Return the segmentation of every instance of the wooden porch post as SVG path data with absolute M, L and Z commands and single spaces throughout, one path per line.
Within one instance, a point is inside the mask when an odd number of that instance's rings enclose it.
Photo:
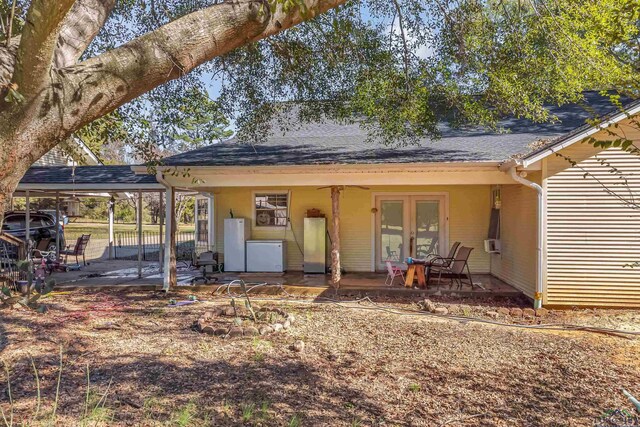
M 333 225 L 331 231 L 331 262 L 332 282 L 332 286 L 337 289 L 339 288 L 341 277 L 340 246 L 340 196 L 341 188 L 337 186 L 331 186 L 332 212 L 332 223 Z
M 27 250 L 27 255 L 29 256 L 29 251 L 30 229 L 30 197 L 29 190 L 25 190 L 25 210 L 26 208 L 25 215 L 25 243 Z
M 173 286 L 177 286 L 176 255 L 176 240 L 175 231 L 176 227 L 175 204 L 175 189 L 172 187 L 166 187 L 165 210 L 165 243 L 166 247 L 164 253 L 164 269 L 163 290 L 167 291 Z

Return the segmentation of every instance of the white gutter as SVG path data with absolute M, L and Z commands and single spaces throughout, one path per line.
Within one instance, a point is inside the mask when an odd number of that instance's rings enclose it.
M 607 120 L 595 126 L 590 127 L 579 133 L 567 139 L 551 144 L 542 151 L 539 152 L 530 156 L 525 156 L 521 161 L 522 166 L 526 168 L 538 161 L 554 153 L 580 141 L 625 119 L 640 113 L 640 102 L 630 108 L 614 115 Z
M 530 181 L 519 175 L 515 165 L 508 169 L 508 173 L 513 180 L 535 190 L 538 195 L 538 213 L 537 236 L 537 241 L 536 272 L 536 291 L 534 297 L 534 308 L 542 308 L 543 286 L 543 252 L 542 248 L 544 239 L 544 229 L 543 225 L 544 211 L 544 206 L 543 199 L 544 191 L 542 187 L 534 182 Z

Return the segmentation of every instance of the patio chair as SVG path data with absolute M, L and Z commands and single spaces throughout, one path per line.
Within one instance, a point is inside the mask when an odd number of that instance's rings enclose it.
M 457 241 L 453 243 L 447 256 L 443 257 L 436 254 L 431 254 L 427 259 L 428 265 L 433 266 L 439 266 L 448 265 L 452 262 L 461 243 Z
M 399 259 L 397 251 L 395 251 L 391 250 L 389 246 L 386 246 L 387 258 L 387 260 L 395 261 L 399 261 Z
M 458 289 L 461 289 L 463 284 L 463 276 L 467 276 L 472 289 L 474 285 L 468 263 L 468 259 L 473 248 L 466 247 L 462 246 L 457 252 L 455 256 L 448 262 L 441 265 L 432 265 L 431 268 L 438 272 L 438 283 L 440 283 L 443 273 L 449 275 L 451 282 L 450 287 L 453 287 L 454 281 L 458 284 Z
M 86 267 L 85 252 L 86 248 L 89 242 L 91 236 L 89 233 L 88 235 L 82 234 L 77 240 L 74 247 L 72 249 L 68 245 L 65 250 L 60 251 L 60 255 L 65 255 L 64 264 L 67 264 L 67 259 L 69 255 L 75 256 L 76 260 L 76 264 L 80 265 L 78 259 L 82 255 L 83 263 Z
M 201 275 L 193 278 L 191 282 L 194 285 L 197 281 L 201 281 L 206 285 L 210 281 L 218 282 L 218 278 L 209 276 L 220 271 L 220 266 L 218 261 L 219 257 L 218 252 L 206 251 L 199 254 L 199 256 L 194 250 L 193 257 L 192 266 L 200 269 Z
M 401 277 L 403 284 L 405 280 L 404 275 L 404 274 L 401 268 L 392 265 L 391 261 L 387 261 L 385 262 L 387 269 L 388 274 L 385 281 L 385 285 L 390 286 L 392 286 L 396 277 Z

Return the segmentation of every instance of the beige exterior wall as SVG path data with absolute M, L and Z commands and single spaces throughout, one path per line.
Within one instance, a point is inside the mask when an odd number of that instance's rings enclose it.
M 501 190 L 501 196 L 502 204 L 500 212 L 501 230 L 501 254 L 491 254 L 491 273 L 501 279 L 522 291 L 530 298 L 534 298 L 536 279 L 537 208 L 538 198 L 536 191 L 522 185 L 502 185 Z
M 640 267 L 630 268 L 624 265 L 640 261 L 640 210 L 631 208 L 625 200 L 640 203 L 640 157 L 614 148 L 600 152 L 587 144 L 576 144 L 562 151 L 562 155 L 577 163 L 573 167 L 565 157 L 549 156 L 543 165 L 546 178 L 545 183 L 547 190 L 546 254 L 547 268 L 545 304 L 575 306 L 630 306 L 640 307 Z
M 448 193 L 449 205 L 449 245 L 454 241 L 460 241 L 465 245 L 475 248 L 470 259 L 470 265 L 473 273 L 486 273 L 490 272 L 489 257 L 483 250 L 483 242 L 488 231 L 490 212 L 490 185 L 452 185 L 450 186 L 371 186 L 367 190 L 348 186 L 341 196 L 341 237 L 343 266 L 348 271 L 371 271 L 373 267 L 374 221 L 372 211 L 374 194 L 407 192 L 416 193 Z M 253 226 L 252 239 L 284 239 L 288 241 L 288 270 L 302 270 L 302 255 L 295 240 L 303 248 L 303 221 L 307 209 L 317 208 L 327 215 L 328 224 L 331 218 L 331 207 L 330 190 L 313 187 L 281 187 L 242 187 L 212 188 L 205 190 L 214 194 L 216 222 L 215 237 L 216 249 L 224 254 L 223 239 L 223 219 L 229 217 L 229 210 L 232 209 L 235 217 L 253 218 L 252 191 L 285 190 L 290 191 L 290 214 L 292 226 L 288 229 L 262 229 Z

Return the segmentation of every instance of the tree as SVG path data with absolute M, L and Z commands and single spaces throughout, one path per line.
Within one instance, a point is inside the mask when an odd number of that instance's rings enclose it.
M 566 103 L 579 100 L 583 89 L 611 89 L 634 94 L 638 83 L 638 20 L 640 11 L 637 0 L 609 0 L 577 2 L 570 0 L 489 1 L 471 0 L 267 0 L 121 1 L 110 0 L 2 1 L 0 8 L 3 35 L 0 51 L 0 212 L 4 211 L 8 198 L 31 163 L 73 133 L 113 112 L 131 120 L 128 131 L 134 130 L 137 113 L 155 114 L 155 103 L 165 104 L 188 87 L 200 87 L 202 80 L 188 74 L 199 67 L 223 82 L 216 101 L 225 115 L 235 114 L 240 136 L 245 139 L 257 138 L 267 132 L 274 116 L 295 106 L 281 101 L 296 100 L 295 112 L 302 121 L 327 117 L 358 121 L 375 137 L 387 142 L 412 143 L 424 136 L 438 136 L 438 122 L 444 118 L 455 125 L 470 124 L 493 127 L 501 115 L 510 114 L 538 121 L 554 120 L 543 107 L 544 102 Z M 198 119 L 187 126 L 203 125 Z M 280 123 L 284 131 L 291 123 Z M 142 96 L 147 103 L 135 103 Z

